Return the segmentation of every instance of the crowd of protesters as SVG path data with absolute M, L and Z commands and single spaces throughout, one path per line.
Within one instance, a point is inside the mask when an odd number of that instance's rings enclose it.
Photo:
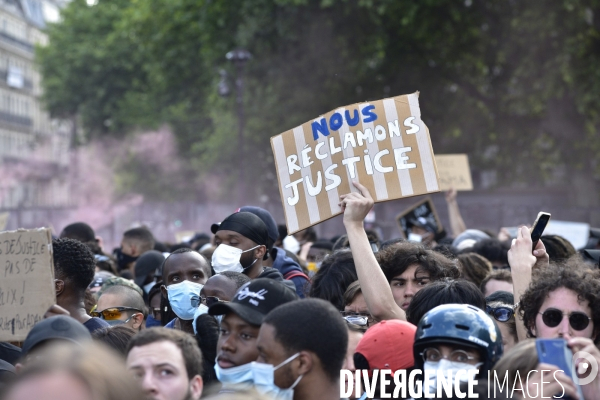
M 376 371 L 425 371 L 432 378 L 410 383 L 422 393 L 436 393 L 436 376 L 464 370 L 459 383 L 465 385 L 469 377 L 479 379 L 474 391 L 482 398 L 547 398 L 551 395 L 583 400 L 600 399 L 600 377 L 582 386 L 576 382 L 590 372 L 574 366 L 575 379 L 558 366 L 539 362 L 535 340 L 559 338 L 572 353 L 585 352 L 600 365 L 600 269 L 600 231 L 592 229 L 587 249 L 576 250 L 564 237 L 553 235 L 532 243 L 529 227 L 521 226 L 513 239 L 504 228 L 498 234 L 465 228 L 453 190 L 446 197 L 450 214 L 451 237 L 442 237 L 426 220 L 409 220 L 410 240 L 382 240 L 376 233 L 364 229 L 364 220 L 374 203 L 367 189 L 355 182 L 356 191 L 340 197 L 345 233 L 333 239 L 318 238 L 313 228 L 291 235 L 264 209 L 252 206 L 243 207 L 186 242 L 171 246 L 158 242 L 146 226 L 124 231 L 120 247 L 112 252 L 102 248 L 92 228 L 84 222 L 71 223 L 52 241 L 56 302 L 22 343 L 0 343 L 0 398 L 10 400 L 156 399 L 183 400 L 204 398 L 225 399 L 314 399 L 367 398 L 365 381 L 363 388 L 342 396 L 343 389 L 353 384 L 341 371 L 367 371 L 362 380 L 374 377 Z M 490 395 L 490 372 L 509 376 L 510 388 Z M 376 389 L 368 398 L 384 398 L 396 388 L 394 379 Z M 542 374 L 542 370 L 552 371 L 552 380 Z M 394 398 L 421 397 L 402 393 Z M 590 359 L 576 359 L 578 365 Z

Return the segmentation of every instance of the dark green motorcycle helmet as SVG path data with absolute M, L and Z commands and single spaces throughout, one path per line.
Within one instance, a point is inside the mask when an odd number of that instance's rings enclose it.
M 501 357 L 503 353 L 503 348 L 501 332 L 493 319 L 482 310 L 471 305 L 457 304 L 445 304 L 434 308 L 424 315 L 418 324 L 413 348 L 415 364 L 415 368 L 423 369 L 424 362 L 421 353 L 433 344 L 447 343 L 475 348 L 481 353 L 483 365 L 479 370 L 479 374 L 486 374 Z

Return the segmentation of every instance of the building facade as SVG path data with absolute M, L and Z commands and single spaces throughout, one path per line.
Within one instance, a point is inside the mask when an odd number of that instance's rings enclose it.
M 41 100 L 42 91 L 40 74 L 34 63 L 34 48 L 36 44 L 44 45 L 48 41 L 44 31 L 46 23 L 58 21 L 61 2 L 48 0 L 0 0 L 0 211 L 20 210 L 30 208 L 53 208 L 68 207 L 71 203 L 68 177 L 70 134 L 70 123 L 52 120 L 43 107 Z

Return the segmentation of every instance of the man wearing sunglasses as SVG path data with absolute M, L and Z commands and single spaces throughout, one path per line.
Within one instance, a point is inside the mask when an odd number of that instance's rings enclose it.
M 600 363 L 600 353 L 597 346 L 600 341 L 598 331 L 600 324 L 600 283 L 596 271 L 589 270 L 581 259 L 572 259 L 561 265 L 550 265 L 538 272 L 527 289 L 521 297 L 519 311 L 529 335 L 538 338 L 565 338 L 573 353 L 584 352 L 595 358 L 597 363 Z M 595 399 L 600 398 L 600 380 L 596 378 L 588 384 L 581 385 L 584 399 Z M 578 358 L 575 368 L 579 373 L 588 368 L 580 369 L 582 363 L 589 362 L 584 358 Z
M 498 325 L 502 334 L 502 339 L 505 353 L 514 347 L 518 342 L 518 341 L 514 308 L 514 297 L 512 293 L 504 291 L 497 291 L 486 298 L 486 311 L 488 315 L 492 316 Z
M 539 272 L 521 298 L 519 312 L 530 336 L 542 338 L 582 337 L 598 342 L 598 330 L 600 326 L 600 282 L 592 271 L 586 270 L 582 261 L 574 261 L 569 264 L 561 266 L 551 265 Z
M 233 299 L 238 289 L 251 280 L 245 274 L 230 271 L 225 271 L 220 274 L 215 275 L 208 279 L 200 292 L 200 299 L 201 303 L 209 307 L 220 302 L 228 302 Z
M 121 285 L 115 285 L 106 289 L 98 299 L 96 310 L 90 314 L 93 316 L 103 319 L 112 326 L 123 324 L 127 325 L 137 331 L 141 330 L 144 324 L 144 320 L 146 315 L 145 309 L 146 309 L 143 298 L 138 292 L 130 287 Z

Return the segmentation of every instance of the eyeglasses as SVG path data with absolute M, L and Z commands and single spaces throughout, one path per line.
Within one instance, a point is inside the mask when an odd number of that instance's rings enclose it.
M 109 321 L 118 320 L 121 318 L 125 311 L 137 311 L 138 313 L 142 313 L 141 310 L 129 307 L 114 307 L 99 311 L 95 311 L 90 313 L 91 316 L 103 319 Z
M 560 310 L 553 308 L 549 308 L 543 312 L 538 313 L 542 315 L 542 320 L 547 327 L 553 328 L 559 325 L 563 321 L 563 316 L 568 315 L 570 325 L 574 330 L 581 331 L 587 328 L 591 319 L 585 313 L 576 311 L 569 314 L 568 313 L 564 313 Z
M 459 362 L 463 363 L 475 360 L 475 356 L 469 355 L 465 350 L 455 350 L 451 352 L 449 356 L 443 356 L 439 350 L 435 348 L 425 348 L 422 353 L 420 353 L 422 357 L 425 362 L 431 362 L 436 363 L 444 359 L 445 359 L 451 362 Z
M 191 301 L 191 305 L 194 307 L 199 307 L 201 303 L 207 305 L 205 306 L 209 307 L 214 304 L 216 304 L 222 302 L 228 302 L 215 296 L 192 296 Z
M 514 310 L 510 307 L 505 306 L 495 307 L 486 306 L 486 312 L 500 322 L 506 322 L 510 320 L 514 315 Z
M 341 311 L 342 316 L 346 321 L 348 323 L 356 325 L 360 327 L 367 327 L 374 322 L 374 321 L 371 315 L 366 313 L 359 313 L 348 311 Z

